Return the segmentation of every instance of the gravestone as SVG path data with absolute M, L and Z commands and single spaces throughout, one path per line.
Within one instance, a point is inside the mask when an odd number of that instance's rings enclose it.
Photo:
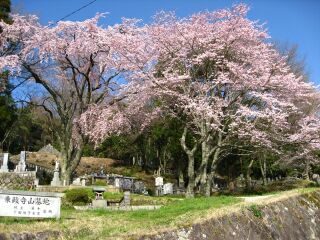
M 161 186 L 163 186 L 163 177 L 156 177 L 155 180 L 155 185 L 156 187 Z
M 120 185 L 123 190 L 132 190 L 133 186 L 133 178 L 127 177 L 123 177 L 120 182 L 122 183 Z
M 64 195 L 60 193 L 48 193 L 44 192 L 24 191 L 0 190 L 0 216 L 22 217 L 41 218 L 60 218 L 60 214 L 61 198 Z
M 18 172 L 25 172 L 26 170 L 26 151 L 21 151 L 20 155 L 20 159 L 15 171 Z
M 72 185 L 81 186 L 81 179 L 79 178 L 77 178 L 73 180 Z
M 122 202 L 122 206 L 130 206 L 131 202 L 130 195 L 130 191 L 125 191 L 124 193 L 124 197 Z
M 54 174 L 53 178 L 51 182 L 51 186 L 61 186 L 62 184 L 60 180 L 59 171 L 59 164 L 57 160 L 56 162 L 54 172 Z
M 163 177 L 159 176 L 155 178 L 156 194 L 156 196 L 162 196 L 163 194 Z
M 145 188 L 144 182 L 142 181 L 135 181 L 133 185 L 133 189 L 134 193 L 138 193 L 140 194 L 144 192 Z
M 114 182 L 114 186 L 118 188 L 120 188 L 121 187 L 120 178 L 115 178 Z
M 163 194 L 166 195 L 172 195 L 173 193 L 173 184 L 171 183 L 167 183 L 163 185 Z
M 9 157 L 9 153 L 4 153 L 3 156 L 3 162 L 1 167 L 0 172 L 7 172 L 9 171 L 8 166 Z

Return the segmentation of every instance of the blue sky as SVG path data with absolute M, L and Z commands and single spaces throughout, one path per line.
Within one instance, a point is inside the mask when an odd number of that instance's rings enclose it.
M 151 17 L 157 12 L 161 10 L 174 10 L 178 16 L 186 16 L 196 12 L 207 10 L 215 10 L 220 8 L 229 7 L 236 3 L 242 2 L 248 4 L 251 8 L 248 17 L 253 20 L 259 20 L 266 23 L 267 28 L 274 41 L 292 44 L 298 44 L 301 57 L 306 57 L 307 70 L 310 74 L 310 80 L 320 85 L 320 0 L 245 0 L 241 1 L 217 0 L 119 0 L 115 1 L 109 0 L 98 0 L 91 5 L 71 16 L 66 20 L 82 20 L 94 16 L 96 12 L 110 12 L 105 23 L 111 25 L 121 21 L 121 17 L 142 19 L 147 23 L 151 21 Z M 32 13 L 39 16 L 41 23 L 46 24 L 50 21 L 56 21 L 73 11 L 93 0 L 11 0 L 14 8 L 21 12 Z

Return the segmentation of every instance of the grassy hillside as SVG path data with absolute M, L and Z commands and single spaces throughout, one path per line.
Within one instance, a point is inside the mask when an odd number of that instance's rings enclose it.
M 87 174 L 95 173 L 99 173 L 102 166 L 105 173 L 110 173 L 123 175 L 128 176 L 135 177 L 144 181 L 148 187 L 152 187 L 154 184 L 154 178 L 152 174 L 147 173 L 138 167 L 125 166 L 121 164 L 121 161 L 108 158 L 86 157 L 82 157 L 79 165 L 76 170 L 77 175 L 79 176 Z M 55 161 L 59 159 L 57 155 L 48 153 L 32 152 L 27 152 L 27 163 L 32 164 L 43 167 L 49 169 L 54 170 L 55 165 Z M 15 155 L 10 157 L 10 161 L 11 161 L 17 164 L 19 160 L 19 155 Z

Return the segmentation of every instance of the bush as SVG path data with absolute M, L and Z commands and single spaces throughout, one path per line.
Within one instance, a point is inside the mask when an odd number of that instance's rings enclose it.
M 65 195 L 66 201 L 72 204 L 73 205 L 84 205 L 88 203 L 94 198 L 94 194 L 92 190 L 93 189 L 85 188 L 79 188 L 75 189 L 65 190 Z
M 262 218 L 262 213 L 261 209 L 256 205 L 254 204 L 248 207 L 248 209 L 252 212 L 254 216 L 258 218 Z
M 104 192 L 103 194 L 103 198 L 108 201 L 121 201 L 122 197 L 123 199 L 124 194 L 122 193 L 116 193 L 108 192 Z
M 106 186 L 107 184 L 105 180 L 96 180 L 94 184 L 96 186 Z

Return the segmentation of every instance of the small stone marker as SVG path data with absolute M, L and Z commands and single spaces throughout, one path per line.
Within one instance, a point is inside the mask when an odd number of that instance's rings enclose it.
M 173 184 L 171 183 L 167 183 L 163 185 L 163 193 L 164 195 L 168 195 L 173 194 Z
M 8 169 L 8 167 L 9 153 L 4 153 L 3 156 L 3 162 L 1 167 L 0 172 L 6 172 L 10 171 Z
M 27 191 L 0 190 L 0 216 L 24 217 L 37 218 L 60 218 L 60 214 L 61 198 L 64 194 L 59 193 L 35 192 Z
M 120 179 L 119 178 L 115 178 L 115 185 L 114 183 L 115 187 L 120 188 L 121 184 L 120 183 Z

